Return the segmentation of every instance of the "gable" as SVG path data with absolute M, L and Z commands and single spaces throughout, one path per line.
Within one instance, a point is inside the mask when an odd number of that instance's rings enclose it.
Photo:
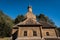
M 40 23 L 33 19 L 26 19 L 26 20 L 18 24 L 19 25 L 35 25 L 40 24 Z

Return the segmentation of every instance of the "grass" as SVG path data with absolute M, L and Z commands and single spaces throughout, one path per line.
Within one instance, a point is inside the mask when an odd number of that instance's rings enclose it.
M 4 38 L 0 38 L 0 40 L 9 40 L 11 38 L 6 37 Z

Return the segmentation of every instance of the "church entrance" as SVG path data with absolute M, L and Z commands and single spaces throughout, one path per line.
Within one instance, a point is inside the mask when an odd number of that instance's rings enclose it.
M 12 35 L 12 40 L 14 40 L 18 37 L 17 36 L 18 31 L 17 31 L 13 34 Z

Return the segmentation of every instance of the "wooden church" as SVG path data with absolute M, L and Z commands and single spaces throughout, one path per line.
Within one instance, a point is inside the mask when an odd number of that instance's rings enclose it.
M 36 17 L 33 13 L 32 11 L 32 7 L 30 6 L 28 6 L 28 11 L 26 15 L 25 14 L 26 20 L 24 20 L 24 21 L 19 23 L 14 26 L 13 25 L 12 34 L 12 40 L 57 40 L 58 34 L 56 29 L 57 28 L 48 23 L 42 21 L 38 22 L 37 23 Z

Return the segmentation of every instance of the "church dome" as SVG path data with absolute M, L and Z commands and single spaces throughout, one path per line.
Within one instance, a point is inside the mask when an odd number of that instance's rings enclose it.
M 36 17 L 32 12 L 32 7 L 30 6 L 28 6 L 28 11 L 26 15 L 24 16 L 27 18 L 36 19 Z
M 36 16 L 31 12 L 27 12 L 26 17 L 27 18 L 36 19 Z

